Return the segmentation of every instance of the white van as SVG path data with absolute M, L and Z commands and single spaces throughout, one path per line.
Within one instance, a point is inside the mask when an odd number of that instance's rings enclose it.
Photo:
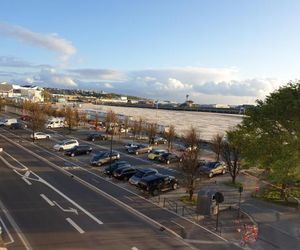
M 5 119 L 5 120 L 0 122 L 0 126 L 6 125 L 4 126 L 9 126 L 14 123 L 18 123 L 17 119 L 13 118 L 9 118 L 11 119 Z
M 50 118 L 49 118 L 46 125 L 44 126 L 47 128 L 60 128 L 65 127 L 65 118 L 61 117 L 52 117 Z
M 57 120 L 55 121 L 51 121 L 46 124 L 46 128 L 61 128 L 65 127 L 65 122 L 61 120 Z

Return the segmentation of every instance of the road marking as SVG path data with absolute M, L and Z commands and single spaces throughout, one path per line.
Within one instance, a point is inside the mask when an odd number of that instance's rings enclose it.
M 29 185 L 32 185 L 32 183 L 25 177 L 20 178 Z
M 71 203 L 93 220 L 100 225 L 104 224 L 103 223 L 102 221 L 97 218 L 89 212 L 74 201 L 60 191 L 49 183 L 36 174 L 34 172 L 30 171 L 32 175 L 36 176 L 39 179 L 33 180 L 35 179 L 30 178 L 31 180 L 38 181 L 44 184 L 53 190 Z M 4 137 L 7 140 L 11 143 L 33 155 L 39 159 L 43 161 L 48 163 L 51 166 L 63 172 L 69 176 L 71 176 L 72 175 L 68 172 L 59 167 L 55 164 L 51 162 L 45 158 L 42 157 L 30 150 L 16 143 L 10 139 L 0 134 L 0 136 Z M 17 171 L 15 171 L 18 175 L 23 176 Z M 41 149 L 45 150 L 42 148 L 41 148 Z
M 66 218 L 67 221 L 81 234 L 85 233 L 85 231 L 80 227 L 70 218 Z
M 76 214 L 77 215 L 78 215 L 78 211 L 76 209 L 72 208 L 69 207 L 69 209 L 65 209 L 59 205 L 56 201 L 53 201 L 53 203 L 63 211 L 66 212 L 71 212 Z
M 135 201 L 133 199 L 127 196 L 123 196 L 126 198 L 130 200 L 131 201 Z
M 14 229 L 16 233 L 20 239 L 24 246 L 27 250 L 32 250 L 32 248 L 29 243 L 25 236 L 23 234 L 20 228 L 14 220 L 12 216 L 10 214 L 7 209 L 4 205 L 0 199 L 0 205 L 1 209 L 6 216 L 8 220 Z
M 131 250 L 140 250 L 136 247 L 132 247 Z
M 8 237 L 9 237 L 10 241 L 6 242 L 4 242 L 4 245 L 8 245 L 14 243 L 14 240 L 12 236 L 7 228 L 7 227 L 2 219 L 0 217 L 0 221 L 4 229 L 7 233 Z
M 55 206 L 55 204 L 47 197 L 45 196 L 47 195 L 41 194 L 39 195 L 51 206 Z
M 185 241 L 189 243 L 204 244 L 214 244 L 212 245 L 219 244 L 226 244 L 226 242 L 222 241 L 209 241 L 201 240 L 189 239 L 185 239 Z
M 154 220 L 133 208 L 109 194 L 99 189 L 88 182 L 81 179 L 75 175 L 73 175 L 77 181 L 89 187 L 93 190 L 101 194 L 122 205 L 130 211 L 142 218 L 151 222 L 157 225 L 162 226 L 160 223 Z M 216 233 L 204 227 L 193 221 L 165 208 L 161 207 L 157 204 L 149 200 L 148 200 L 141 196 L 136 194 L 131 191 L 119 186 L 111 181 L 107 181 L 119 188 L 121 188 L 126 191 L 152 204 L 157 207 L 175 215 L 193 224 L 198 227 L 199 227 L 213 235 L 221 239 L 225 242 L 229 241 Z M 10 139 L 5 136 L 1 135 L 1 136 L 15 145 L 22 148 L 26 151 L 40 159 L 46 162 L 53 167 L 69 176 L 72 174 L 56 165 L 45 158 L 38 155 L 32 151 L 16 143 Z M 36 147 L 54 156 L 63 160 L 64 161 L 68 161 L 63 158 L 40 146 L 33 144 Z M 77 165 L 80 169 L 89 173 L 103 180 L 106 179 L 92 172 Z M 168 231 L 179 238 L 183 238 L 172 230 L 168 228 L 166 228 Z M 72 164 L 76 165 L 75 163 Z

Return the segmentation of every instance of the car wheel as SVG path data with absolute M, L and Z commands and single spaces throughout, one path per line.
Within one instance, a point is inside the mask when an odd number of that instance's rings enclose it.
M 102 164 L 103 163 L 99 162 L 98 161 L 97 166 L 101 166 Z
M 95 140 L 93 137 L 92 141 L 94 142 Z
M 208 178 L 212 178 L 213 177 L 213 173 L 211 171 L 208 176 L 210 177 Z
M 139 154 L 137 150 L 135 153 L 137 156 Z
M 124 176 L 123 180 L 126 181 L 128 181 L 128 177 L 126 176 Z
M 146 151 L 149 153 L 150 153 L 150 150 Z
M 179 162 L 182 162 L 182 158 L 179 158 Z
M 59 151 L 62 152 L 63 150 L 63 148 L 59 148 Z
M 223 176 L 225 173 L 226 175 L 226 170 L 224 168 L 222 171 Z
M 71 157 L 74 157 L 76 155 L 73 153 L 72 152 Z
M 178 185 L 179 184 L 175 183 L 172 185 L 172 189 L 175 190 L 177 189 Z
M 169 159 L 168 161 L 167 159 L 166 164 L 168 164 L 169 166 L 170 162 Z
M 92 152 L 89 151 L 87 151 L 86 154 L 88 155 Z
M 50 139 L 50 137 L 48 136 L 46 136 L 46 139 Z

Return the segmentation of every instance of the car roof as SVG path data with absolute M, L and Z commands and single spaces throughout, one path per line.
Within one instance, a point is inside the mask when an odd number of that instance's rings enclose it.
M 152 181 L 158 179 L 162 179 L 169 176 L 165 175 L 162 175 L 164 174 L 157 173 L 157 174 L 147 176 L 143 178 L 142 177 L 143 181 Z
M 138 168 L 137 170 L 141 172 L 146 173 L 154 171 L 157 172 L 157 170 L 153 168 Z

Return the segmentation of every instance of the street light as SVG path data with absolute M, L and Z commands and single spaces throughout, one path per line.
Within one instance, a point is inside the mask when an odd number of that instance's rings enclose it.
M 114 123 L 113 125 L 111 124 L 110 123 L 109 128 L 111 128 L 111 135 L 110 150 L 110 160 L 109 167 L 111 170 L 112 157 L 112 153 L 113 139 L 114 131 L 115 127 Z

